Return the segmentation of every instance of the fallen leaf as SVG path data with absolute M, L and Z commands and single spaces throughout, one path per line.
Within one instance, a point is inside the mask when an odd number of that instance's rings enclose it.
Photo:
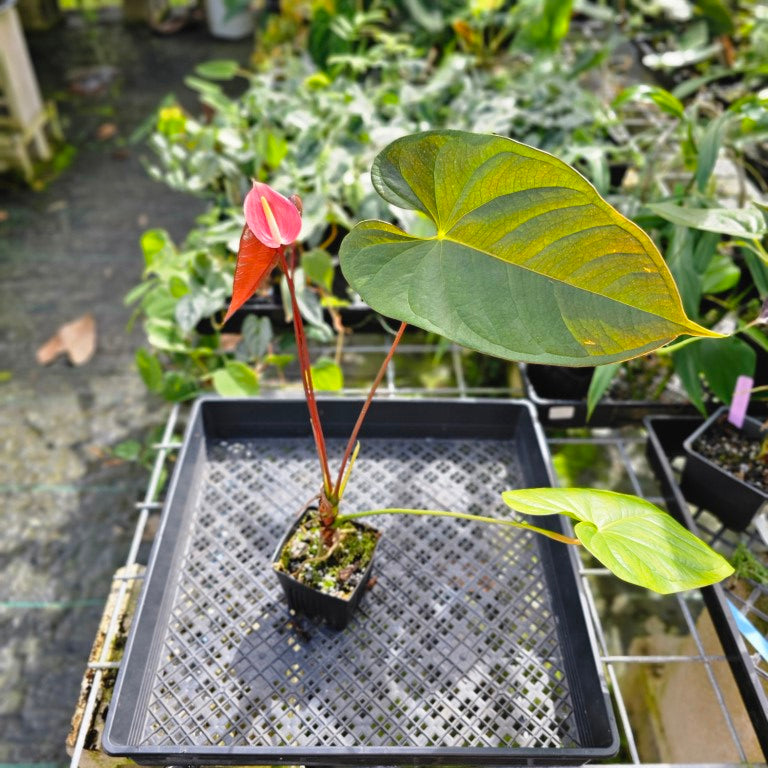
M 39 364 L 47 365 L 62 353 L 66 353 L 71 363 L 76 366 L 82 365 L 90 360 L 94 353 L 96 346 L 96 328 L 93 316 L 89 313 L 59 327 L 56 333 L 43 345 L 37 350 L 36 357 Z
M 0 210 L 0 222 L 3 222 L 8 220 L 9 216 L 9 214 L 7 210 Z
M 97 139 L 101 141 L 105 141 L 114 137 L 118 131 L 117 124 L 109 122 L 108 123 L 104 123 L 99 126 L 96 132 Z
M 222 333 L 220 336 L 220 347 L 223 352 L 229 352 L 234 351 L 242 338 L 242 334 L 230 333 Z
M 58 332 L 38 349 L 36 353 L 37 362 L 41 365 L 46 365 L 50 363 L 57 357 L 65 351 L 64 345 L 58 333 Z
M 73 365 L 81 365 L 87 362 L 94 355 L 96 344 L 96 328 L 93 316 L 89 313 L 61 327 L 59 332 L 63 341 L 69 358 Z

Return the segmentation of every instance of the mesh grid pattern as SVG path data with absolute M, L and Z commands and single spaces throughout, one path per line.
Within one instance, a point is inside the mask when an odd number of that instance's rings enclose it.
M 340 633 L 313 621 L 289 615 L 270 563 L 277 542 L 318 481 L 317 461 L 310 440 L 271 439 L 267 442 L 225 441 L 210 443 L 182 566 L 178 571 L 166 636 L 152 687 L 140 742 L 146 746 L 234 746 L 575 747 L 578 734 L 542 568 L 532 536 L 521 530 L 426 517 L 384 516 L 371 519 L 384 532 L 373 564 L 376 582 L 347 629 Z M 346 510 L 367 508 L 372 498 L 393 506 L 464 510 L 485 514 L 505 514 L 498 492 L 521 483 L 512 444 L 502 441 L 367 438 L 345 498 Z M 329 455 L 339 455 L 342 445 L 332 440 Z

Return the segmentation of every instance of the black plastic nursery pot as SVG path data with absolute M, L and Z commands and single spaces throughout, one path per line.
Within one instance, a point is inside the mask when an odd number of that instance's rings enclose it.
M 768 493 L 734 474 L 716 461 L 697 450 L 696 444 L 714 431 L 725 418 L 728 412 L 727 407 L 721 407 L 699 426 L 684 442 L 686 460 L 681 479 L 681 488 L 685 497 L 694 504 L 710 509 L 730 529 L 740 531 L 746 529 L 755 515 L 768 497 Z M 747 417 L 740 432 L 751 441 L 760 442 L 766 435 L 758 419 Z
M 596 406 L 592 414 L 588 419 L 587 393 L 594 368 L 570 368 L 558 366 L 531 364 L 520 364 L 526 396 L 536 407 L 539 419 L 544 426 L 565 428 L 586 426 L 595 427 L 614 427 L 639 423 L 647 416 L 654 413 L 670 415 L 694 415 L 698 412 L 688 401 L 631 400 L 616 400 L 606 396 Z
M 363 567 L 356 584 L 350 594 L 343 597 L 328 593 L 308 585 L 277 567 L 287 543 L 300 525 L 306 513 L 302 512 L 277 546 L 272 562 L 273 567 L 283 590 L 290 609 L 306 616 L 323 620 L 330 626 L 339 629 L 345 628 L 352 617 L 368 585 L 373 565 L 374 550 L 367 564 Z M 353 523 L 356 528 L 377 532 L 369 526 Z
M 722 542 L 736 536 L 724 534 L 720 524 L 710 525 L 714 518 L 707 519 L 707 512 L 711 512 L 709 501 L 691 508 L 681 489 L 679 464 L 685 456 L 684 442 L 703 425 L 703 418 L 662 416 L 647 417 L 644 422 L 648 435 L 646 450 L 649 462 L 660 483 L 667 509 L 681 524 L 717 548 L 722 548 Z M 723 582 L 700 590 L 764 755 L 768 758 L 768 698 L 763 683 L 765 676 L 765 664 L 758 670 L 759 658 L 745 642 L 733 614 L 733 600 Z M 761 618 L 753 616 L 752 621 L 761 621 Z
M 577 764 L 611 757 L 618 749 L 617 729 L 597 662 L 576 567 L 576 549 L 520 529 L 450 519 L 400 515 L 376 516 L 375 527 L 381 531 L 373 572 L 374 583 L 343 630 L 288 610 L 270 561 L 293 516 L 319 488 L 320 474 L 304 400 L 210 398 L 196 402 L 173 474 L 139 605 L 131 629 L 102 740 L 105 751 L 149 764 L 458 765 Z M 508 488 L 552 484 L 546 443 L 530 402 L 380 399 L 373 404 L 361 434 L 362 448 L 344 496 L 344 512 L 380 506 L 449 509 L 509 515 L 499 493 Z M 363 401 L 335 398 L 319 402 L 330 455 L 339 457 Z M 562 519 L 536 520 L 565 533 Z

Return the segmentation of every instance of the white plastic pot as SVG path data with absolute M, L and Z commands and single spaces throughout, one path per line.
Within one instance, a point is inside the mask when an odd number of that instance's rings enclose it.
M 222 0 L 205 0 L 206 15 L 209 31 L 214 37 L 234 40 L 243 38 L 253 33 L 255 25 L 253 14 L 249 8 L 231 14 L 226 2 Z

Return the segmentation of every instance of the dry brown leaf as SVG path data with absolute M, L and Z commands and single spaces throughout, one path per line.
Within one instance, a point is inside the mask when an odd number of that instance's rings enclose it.
M 99 125 L 96 134 L 97 139 L 101 141 L 105 141 L 114 137 L 118 133 L 118 128 L 116 124 L 110 122 Z
M 227 333 L 222 333 L 220 336 L 220 346 L 223 352 L 230 352 L 235 350 L 242 337 L 241 334 Z
M 77 366 L 84 364 L 93 356 L 96 346 L 96 326 L 93 316 L 89 313 L 77 319 L 60 327 L 59 332 L 71 363 Z
M 48 364 L 61 354 L 66 352 L 71 363 L 77 367 L 89 361 L 95 352 L 96 344 L 96 326 L 93 316 L 89 313 L 59 327 L 55 335 L 37 350 L 36 357 L 39 364 L 44 365 Z
M 0 210 L 0 222 L 3 222 L 8 220 L 9 216 L 9 214 L 7 210 Z
M 58 333 L 58 332 L 46 342 L 36 351 L 36 358 L 39 365 L 47 365 L 65 351 L 64 345 Z

